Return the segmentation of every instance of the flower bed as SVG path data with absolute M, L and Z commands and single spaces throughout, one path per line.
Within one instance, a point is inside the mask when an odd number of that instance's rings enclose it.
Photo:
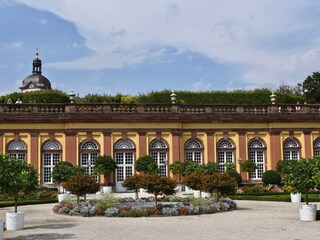
M 106 194 L 98 199 L 82 202 L 79 204 L 70 200 L 61 203 L 54 206 L 53 210 L 55 213 L 73 216 L 78 216 L 89 217 L 94 216 L 117 217 L 137 217 L 160 216 L 172 216 L 189 215 L 208 214 L 233 210 L 237 208 L 237 206 L 235 202 L 229 198 L 221 198 L 218 203 L 212 199 L 201 199 L 185 198 L 169 197 L 165 199 L 160 199 L 160 201 L 155 208 L 154 206 L 153 197 L 144 199 L 135 200 L 131 198 L 116 198 L 111 195 L 113 194 Z

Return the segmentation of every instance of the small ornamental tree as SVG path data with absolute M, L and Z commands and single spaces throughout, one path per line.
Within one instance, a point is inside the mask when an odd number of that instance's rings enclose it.
M 245 160 L 242 164 L 242 169 L 243 171 L 248 173 L 249 176 L 248 176 L 250 180 L 250 173 L 254 172 L 255 171 L 257 167 L 255 163 L 251 160 Z
M 150 156 L 146 155 L 146 156 L 141 157 L 137 159 L 136 164 L 136 171 L 146 173 L 144 174 L 149 174 L 158 173 L 158 166 L 155 160 Z
M 227 173 L 237 181 L 237 185 L 239 186 L 242 182 L 242 178 L 240 174 L 236 171 L 235 166 L 233 163 L 227 163 L 226 165 L 225 163 L 226 170 L 225 172 Z
M 204 180 L 206 175 L 202 173 L 192 173 L 188 175 L 186 175 L 184 181 L 185 179 L 185 185 L 193 189 L 194 190 L 198 190 L 202 191 L 203 189 Z
M 75 168 L 70 162 L 63 161 L 58 163 L 54 166 L 54 167 L 51 175 L 53 183 L 60 185 L 63 182 L 67 181 L 70 176 L 75 174 L 76 169 Z M 63 190 L 64 192 L 64 189 Z
M 318 162 L 317 158 L 309 158 L 307 159 L 302 159 L 298 161 L 294 160 L 288 160 L 288 163 L 286 163 L 286 169 L 284 173 L 285 181 L 285 185 L 290 187 L 292 193 L 298 193 L 305 194 L 305 199 L 307 205 L 308 203 L 308 191 L 312 188 L 314 188 L 317 184 L 315 177 L 320 170 L 316 168 L 320 166 L 320 164 L 316 163 Z
M 220 200 L 219 199 L 222 195 L 231 194 L 235 193 L 237 184 L 235 179 L 228 174 L 226 173 L 215 173 L 211 175 L 206 175 L 203 179 L 204 183 L 203 184 L 203 190 L 212 193 L 216 196 L 216 201 Z
M 96 193 L 100 188 L 98 183 L 91 176 L 80 171 L 79 171 L 74 175 L 70 176 L 68 180 L 67 181 L 63 183 L 63 187 L 68 191 L 77 196 L 77 202 L 79 205 L 80 201 L 80 196 L 84 196 L 89 193 Z
M 154 173 L 152 174 L 146 175 L 143 177 L 142 188 L 146 189 L 148 193 L 154 194 L 155 200 L 155 207 L 157 207 L 157 197 L 159 194 L 170 195 L 175 193 L 176 181 L 168 177 L 164 176 L 159 176 L 158 174 Z
M 144 177 L 140 175 L 134 175 L 126 178 L 122 184 L 122 186 L 128 189 L 129 190 L 134 190 L 135 192 L 135 198 L 137 199 L 139 198 L 138 194 L 138 190 L 140 189 L 143 182 L 143 179 Z
M 32 165 L 28 164 L 24 161 L 14 158 L 8 155 L 0 155 L 0 193 L 9 195 L 14 198 L 15 205 L 14 212 L 17 213 L 17 208 L 20 197 L 19 192 L 23 192 L 27 194 L 33 191 L 36 187 L 38 183 L 38 174 L 36 170 Z
M 115 160 L 110 156 L 109 156 L 103 155 L 105 156 L 100 156 L 96 158 L 95 163 L 94 170 L 94 174 L 99 175 L 104 175 L 104 184 L 107 185 L 107 175 L 114 171 L 117 167 Z

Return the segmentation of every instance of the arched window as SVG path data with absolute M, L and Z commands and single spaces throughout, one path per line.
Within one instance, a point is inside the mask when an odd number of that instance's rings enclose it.
M 26 160 L 27 148 L 25 143 L 19 140 L 16 140 L 12 141 L 8 144 L 7 151 L 10 156 L 20 160 Z
M 168 155 L 168 147 L 165 141 L 163 140 L 156 139 L 151 142 L 149 147 L 150 151 L 150 155 L 157 163 L 160 170 L 160 175 L 165 176 L 167 176 Z
M 297 141 L 293 139 L 286 139 L 283 144 L 284 152 L 284 160 L 299 160 L 299 145 Z
M 126 139 L 127 140 L 120 140 L 115 144 L 114 149 L 115 160 L 117 165 L 116 174 L 116 191 L 118 192 L 122 192 L 127 190 L 122 186 L 122 182 L 128 177 L 134 175 L 135 147 L 134 143 L 130 140 Z
M 228 163 L 234 163 L 234 150 L 235 152 L 234 144 L 229 140 L 221 139 L 217 144 L 217 152 L 218 168 L 220 173 L 224 173 L 226 169 L 225 165 Z
M 253 140 L 251 140 L 248 145 L 248 150 L 249 160 L 253 161 L 256 165 L 257 168 L 256 168 L 255 172 L 250 173 L 250 178 L 253 179 L 261 179 L 263 174 L 265 170 L 265 147 L 262 141 L 255 139 Z
M 314 140 L 313 147 L 314 147 L 313 151 L 314 151 L 313 155 L 317 157 L 320 157 L 320 138 L 318 138 Z
M 61 161 L 61 156 L 62 150 L 61 146 L 58 141 L 52 140 L 48 140 L 50 141 L 45 142 L 42 147 L 42 158 L 43 178 L 43 182 L 44 184 L 48 184 L 52 183 L 52 179 L 51 174 L 54 167 L 57 163 Z
M 193 161 L 197 163 L 201 164 L 203 160 L 203 147 L 201 142 L 197 140 L 193 139 L 189 140 L 188 140 L 185 145 L 185 160 L 188 161 Z
M 93 170 L 95 165 L 96 158 L 98 157 L 99 153 L 99 146 L 93 141 L 84 141 L 80 146 L 80 166 L 85 170 L 86 174 L 90 175 L 97 181 L 99 177 L 93 174 Z

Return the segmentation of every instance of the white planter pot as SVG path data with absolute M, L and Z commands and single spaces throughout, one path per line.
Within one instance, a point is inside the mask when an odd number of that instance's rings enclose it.
M 317 204 L 300 204 L 299 213 L 301 222 L 302 221 L 316 221 L 317 208 Z
M 139 189 L 140 193 L 146 193 L 148 191 L 146 189 L 142 188 Z
M 177 193 L 181 193 L 182 191 L 182 185 L 180 184 L 178 184 L 175 189 L 175 190 Z
M 58 202 L 60 203 L 65 200 L 69 198 L 70 196 L 70 194 L 66 193 L 62 194 L 58 194 Z
M 112 191 L 112 186 L 104 186 L 103 189 L 103 193 L 111 193 Z
M 296 203 L 300 203 L 301 201 L 301 193 L 294 194 L 292 193 L 290 194 L 291 198 L 291 202 Z
M 211 198 L 211 194 L 207 192 L 201 192 L 201 197 L 204 198 Z
M 17 213 L 6 213 L 6 229 L 9 230 L 22 230 L 24 227 L 24 213 L 19 212 Z
M 185 193 L 188 194 L 193 194 L 193 190 L 190 188 L 186 186 L 185 187 Z
M 201 197 L 201 193 L 200 190 L 193 190 L 194 199 L 195 198 L 200 198 Z

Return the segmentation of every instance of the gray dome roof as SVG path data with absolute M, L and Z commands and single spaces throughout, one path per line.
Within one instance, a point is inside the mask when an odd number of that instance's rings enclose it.
M 42 66 L 42 62 L 41 61 L 38 57 L 38 51 L 36 54 L 36 57 L 33 61 L 32 66 L 33 64 L 33 69 L 32 74 L 27 77 L 23 80 L 22 85 L 20 88 L 22 91 L 41 90 L 51 90 L 51 84 L 49 80 L 44 76 L 42 74 L 42 69 L 41 71 Z
M 49 80 L 44 76 L 40 73 L 35 72 L 30 75 L 23 80 L 22 85 L 20 88 L 21 89 L 29 88 L 29 85 L 32 84 L 34 85 L 34 88 L 49 89 L 47 90 L 51 89 L 51 84 Z

